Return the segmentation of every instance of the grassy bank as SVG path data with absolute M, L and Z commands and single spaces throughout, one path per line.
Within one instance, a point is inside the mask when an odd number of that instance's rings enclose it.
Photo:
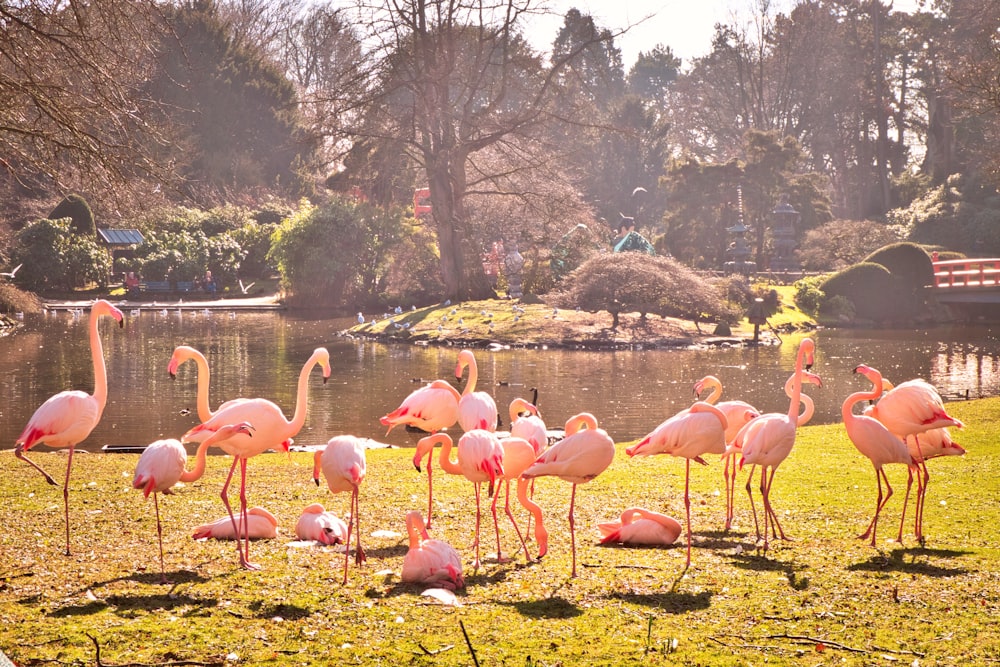
M 278 539 L 253 543 L 250 556 L 264 566 L 258 573 L 238 570 L 234 544 L 191 541 L 190 527 L 225 515 L 218 496 L 230 459 L 213 456 L 204 478 L 161 500 L 168 574 L 174 585 L 160 585 L 153 505 L 129 486 L 137 456 L 88 454 L 75 457 L 70 496 L 74 554 L 63 556 L 62 494 L 8 451 L 0 452 L 0 647 L 19 664 L 96 664 L 99 645 L 101 664 L 342 664 L 470 665 L 512 665 L 639 664 L 665 665 L 834 664 L 960 665 L 1000 661 L 1000 632 L 990 618 L 1000 611 L 1000 555 L 998 537 L 996 417 L 1000 398 L 948 405 L 968 425 L 956 438 L 970 453 L 934 462 L 925 521 L 926 549 L 913 544 L 911 525 L 903 545 L 895 543 L 906 477 L 901 465 L 887 470 L 897 492 L 884 513 L 877 550 L 856 539 L 875 509 L 873 467 L 853 449 L 841 425 L 802 427 L 794 451 L 775 476 L 773 503 L 792 542 L 776 544 L 766 555 L 754 551 L 750 508 L 740 488 L 735 531 L 722 533 L 724 508 L 722 468 L 717 460 L 692 469 L 693 524 L 696 540 L 692 568 L 683 577 L 684 549 L 598 547 L 596 524 L 635 504 L 683 517 L 683 461 L 665 457 L 629 460 L 619 444 L 617 460 L 599 478 L 578 488 L 576 509 L 580 575 L 569 579 L 568 485 L 556 479 L 541 479 L 536 492 L 551 531 L 549 553 L 541 562 L 526 564 L 509 523 L 500 523 L 504 550 L 517 559 L 502 565 L 489 558 L 478 574 L 471 571 L 474 510 L 471 484 L 435 471 L 436 537 L 449 540 L 463 554 L 467 583 L 457 607 L 443 606 L 398 579 L 406 548 L 404 512 L 426 508 L 426 477 L 411 466 L 412 450 L 371 450 L 361 500 L 362 528 L 369 560 L 340 585 L 342 556 L 329 548 L 289 547 L 300 510 L 316 500 L 341 514 L 349 501 L 312 484 L 309 454 L 265 455 L 250 461 L 249 502 L 269 508 L 280 520 Z M 36 458 L 60 479 L 65 456 L 40 450 Z M 484 531 L 484 554 L 496 549 L 491 530 Z

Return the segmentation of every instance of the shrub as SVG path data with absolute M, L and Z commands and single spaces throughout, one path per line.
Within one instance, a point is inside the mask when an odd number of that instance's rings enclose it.
M 4 312 L 11 313 L 15 312 L 32 313 L 41 312 L 42 307 L 41 300 L 33 293 L 24 291 L 9 283 L 0 283 L 0 307 Z
M 566 278 L 563 289 L 548 295 L 547 302 L 558 307 L 579 308 L 592 312 L 604 310 L 612 314 L 612 329 L 619 325 L 619 315 L 624 312 L 638 312 L 644 317 L 649 313 L 688 319 L 697 322 L 710 319 L 735 320 L 739 314 L 725 305 L 719 292 L 689 269 L 672 259 L 632 252 L 600 254 L 588 260 Z
M 28 224 L 17 233 L 11 262 L 22 266 L 15 276 L 15 282 L 19 287 L 36 291 L 55 288 L 70 289 L 81 286 L 90 280 L 104 285 L 111 270 L 111 261 L 107 253 L 98 245 L 94 236 L 75 235 L 72 231 L 70 218 L 38 220 Z
M 795 304 L 805 313 L 814 317 L 818 315 L 821 306 L 826 296 L 820 286 L 827 278 L 827 276 L 811 276 L 795 282 L 794 285 L 795 290 L 794 299 Z
M 924 249 L 917 244 L 906 242 L 901 242 L 882 247 L 871 254 L 862 261 L 883 265 L 898 280 L 914 289 L 933 284 L 933 270 L 931 258 Z
M 858 262 L 871 252 L 901 238 L 896 229 L 875 221 L 865 220 L 834 220 L 806 232 L 796 255 L 804 270 L 817 271 L 840 270 Z
M 910 320 L 918 316 L 920 304 L 914 301 L 913 291 L 908 284 L 894 277 L 887 268 L 879 264 L 862 262 L 830 276 L 819 286 L 828 300 L 841 295 L 853 305 L 857 317 L 877 322 Z M 826 300 L 820 310 L 821 314 L 827 312 Z
M 51 220 L 56 220 L 64 218 L 70 218 L 72 222 L 71 229 L 74 234 L 96 236 L 96 226 L 94 216 L 91 209 L 86 201 L 82 196 L 75 194 L 70 194 L 63 199 L 50 213 L 47 218 Z

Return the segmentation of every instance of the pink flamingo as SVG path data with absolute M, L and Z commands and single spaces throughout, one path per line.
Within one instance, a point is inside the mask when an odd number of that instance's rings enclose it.
M 622 512 L 618 521 L 602 523 L 598 526 L 602 535 L 601 544 L 616 543 L 630 545 L 659 545 L 668 546 L 674 544 L 682 532 L 682 526 L 678 521 L 664 514 L 655 512 L 642 508 L 629 508 Z
M 859 535 L 859 539 L 871 538 L 871 546 L 876 546 L 876 531 L 879 514 L 894 492 L 882 467 L 889 463 L 901 463 L 911 467 L 916 464 L 903 440 L 894 434 L 883 424 L 875 418 L 865 415 L 854 415 L 853 410 L 854 405 L 865 400 L 872 400 L 881 395 L 883 389 L 881 375 L 867 373 L 868 367 L 862 365 L 855 368 L 855 372 L 864 374 L 873 384 L 872 391 L 853 393 L 846 398 L 842 406 L 842 417 L 848 436 L 858 451 L 870 459 L 875 469 L 878 493 L 875 513 L 865 532 Z M 882 483 L 885 482 L 886 492 L 883 497 Z
M 381 423 L 389 427 L 387 434 L 397 425 L 409 425 L 432 434 L 452 426 L 457 422 L 459 412 L 458 408 L 461 395 L 452 385 L 443 380 L 436 380 L 431 383 L 410 393 L 397 409 L 380 418 Z M 433 448 L 424 452 L 428 455 L 428 508 L 426 526 L 430 529 L 432 521 L 432 467 L 429 460 L 433 455 Z M 415 467 L 420 471 L 420 461 L 415 459 Z
M 694 384 L 694 393 L 699 399 L 706 388 L 711 389 L 711 393 L 703 401 L 713 405 L 721 410 L 726 417 L 728 425 L 725 432 L 725 441 L 727 445 L 731 443 L 743 425 L 760 414 L 758 410 L 747 402 L 738 400 L 718 402 L 722 392 L 722 383 L 716 376 L 708 375 Z M 729 530 L 731 526 L 733 513 L 733 503 L 736 474 L 734 457 L 724 454 L 724 476 L 726 488 L 727 507 L 725 529 Z
M 313 477 L 317 487 L 320 482 L 320 470 L 326 480 L 329 490 L 333 493 L 350 492 L 351 496 L 345 553 L 343 585 L 347 583 L 349 556 L 349 548 L 352 525 L 357 527 L 356 564 L 361 565 L 366 559 L 360 537 L 359 489 L 366 475 L 366 461 L 364 440 L 351 435 L 340 435 L 330 439 L 324 449 L 315 451 Z
M 500 440 L 503 451 L 503 474 L 505 498 L 505 512 L 521 542 L 527 562 L 532 560 L 522 534 L 517 524 L 510 506 L 510 489 L 512 480 L 517 484 L 519 501 L 537 520 L 535 533 L 537 541 L 541 535 L 539 544 L 542 557 L 547 549 L 547 532 L 544 527 L 540 507 L 527 497 L 527 491 L 530 481 L 522 477 L 523 472 L 535 462 L 536 456 L 534 449 L 530 442 L 520 437 L 511 436 Z M 496 505 L 500 495 L 497 491 L 492 504 L 492 511 L 496 516 Z
M 277 519 L 270 512 L 260 507 L 251 507 L 246 511 L 247 519 L 239 528 L 239 533 L 232 517 L 223 517 L 211 523 L 202 525 L 193 529 L 193 539 L 205 539 L 209 538 L 218 539 L 272 539 L 277 537 Z
M 314 503 L 304 508 L 300 517 L 297 521 L 295 531 L 297 539 L 315 541 L 325 545 L 332 545 L 346 542 L 348 529 L 347 524 L 332 512 L 326 511 L 322 504 Z
M 220 429 L 211 437 L 201 442 L 197 448 L 195 466 L 190 470 L 186 470 L 187 452 L 178 439 L 164 439 L 153 442 L 143 450 L 135 469 L 133 484 L 133 488 L 142 489 L 145 498 L 153 494 L 157 525 L 161 571 L 161 583 L 168 583 L 165 573 L 162 534 L 162 527 L 158 506 L 158 493 L 170 494 L 173 486 L 179 482 L 189 483 L 198 479 L 205 473 L 207 448 L 216 441 L 230 437 L 237 433 L 244 433 L 252 437 L 253 426 L 247 422 L 233 425 L 227 425 Z
M 541 454 L 548 446 L 547 428 L 539 413 L 538 408 L 533 404 L 522 398 L 514 398 L 509 406 L 510 436 L 522 438 L 530 443 L 534 449 L 536 456 Z
M 945 428 L 940 428 L 913 435 L 904 440 L 909 452 L 920 468 L 917 472 L 918 490 L 915 512 L 915 536 L 923 543 L 922 523 L 926 492 L 929 481 L 929 473 L 925 464 L 928 459 L 944 456 L 960 456 L 965 454 L 965 449 L 952 440 L 949 430 Z M 915 470 L 911 467 L 908 472 L 907 488 L 904 499 L 899 532 L 897 541 L 902 543 L 902 534 L 908 500 Z M 923 475 L 922 481 L 920 475 L 921 471 Z
M 465 433 L 459 440 L 457 447 L 457 460 L 451 460 L 452 438 L 445 433 L 432 434 L 418 441 L 414 462 L 418 466 L 425 452 L 432 451 L 437 442 L 442 444 L 439 456 L 439 466 L 448 474 L 461 475 L 474 484 L 477 508 L 474 546 L 477 550 L 473 570 L 478 570 L 480 566 L 481 483 L 489 481 L 489 493 L 492 495 L 496 481 L 504 476 L 502 444 L 494 433 L 480 429 L 474 429 Z M 498 547 L 498 560 L 501 556 L 498 520 L 494 502 L 492 509 Z M 427 468 L 430 469 L 430 457 Z
M 198 417 L 202 422 L 208 422 L 216 412 L 211 410 L 209 402 L 209 392 L 210 372 L 206 358 L 201 352 L 190 346 L 183 345 L 175 347 L 168 365 L 168 373 L 171 379 L 175 379 L 180 366 L 190 360 L 195 360 L 197 368 L 197 395 L 196 402 Z M 219 406 L 220 410 L 234 403 L 247 400 L 243 398 L 236 398 Z
M 482 391 L 476 391 L 478 379 L 478 368 L 474 355 L 471 350 L 465 349 L 459 353 L 455 374 L 456 378 L 462 378 L 465 368 L 469 368 L 469 377 L 460 398 L 458 422 L 464 431 L 470 431 L 474 429 L 480 429 L 492 432 L 496 431 L 498 416 L 498 410 L 494 399 L 489 393 Z
M 55 394 L 37 408 L 15 443 L 14 454 L 40 472 L 49 484 L 57 485 L 54 479 L 38 465 L 26 457 L 25 452 L 40 443 L 57 448 L 69 448 L 64 484 L 65 554 L 70 556 L 70 527 L 68 507 L 68 485 L 75 446 L 87 438 L 100 420 L 107 400 L 107 373 L 98 326 L 99 319 L 103 316 L 110 316 L 116 319 L 120 326 L 124 326 L 123 313 L 105 300 L 97 300 L 91 308 L 89 319 L 89 337 L 95 382 L 94 394 L 90 395 L 83 391 L 69 390 Z
M 292 420 L 287 420 L 279 407 L 269 400 L 258 398 L 231 401 L 220 407 L 210 419 L 188 431 L 182 438 L 183 442 L 201 442 L 226 424 L 248 421 L 254 424 L 256 431 L 252 439 L 245 434 L 237 434 L 213 443 L 235 458 L 221 491 L 221 498 L 233 522 L 234 535 L 242 535 L 245 531 L 238 530 L 227 493 L 238 464 L 241 472 L 240 493 L 240 509 L 241 521 L 245 526 L 247 519 L 246 478 L 247 460 L 269 449 L 283 449 L 287 451 L 292 438 L 301 430 L 307 416 L 308 388 L 308 379 L 311 369 L 317 365 L 321 366 L 324 384 L 328 380 L 331 370 L 328 351 L 324 348 L 317 348 L 303 366 L 298 379 L 296 405 Z M 249 560 L 249 540 L 242 544 L 237 538 L 240 566 L 247 569 L 260 569 Z
M 727 479 L 727 500 L 726 531 L 730 528 L 733 520 L 734 512 L 736 470 L 734 465 L 732 477 Z M 815 411 L 814 402 L 808 394 L 800 392 L 799 400 L 802 406 L 802 411 L 798 416 L 796 425 L 801 426 L 810 421 Z M 735 462 L 737 455 L 742 453 L 743 439 L 747 432 L 738 433 L 727 445 L 726 452 L 723 456 L 727 461 L 731 459 Z M 800 374 L 803 381 L 822 387 L 822 381 L 820 376 L 803 369 Z M 790 400 L 793 396 L 794 374 L 789 376 L 784 386 L 784 392 Z M 754 508 L 755 529 L 758 537 L 760 533 L 756 513 Z M 748 479 L 748 484 L 752 481 L 753 473 L 756 467 L 752 467 Z M 752 498 L 750 504 L 753 508 Z
M 740 470 L 746 464 L 762 466 L 760 487 L 765 514 L 764 519 L 764 552 L 768 547 L 768 519 L 772 521 L 771 531 L 776 527 L 782 540 L 788 540 L 770 503 L 770 493 L 776 469 L 787 457 L 794 445 L 799 417 L 799 407 L 801 400 L 802 372 L 812 366 L 815 345 L 812 339 L 804 338 L 798 348 L 793 376 L 789 408 L 787 414 L 769 413 L 759 416 L 746 424 L 736 438 L 742 443 L 742 456 L 740 462 Z M 747 478 L 747 492 L 752 505 L 751 478 Z
M 461 559 L 457 551 L 446 542 L 430 538 L 419 511 L 411 511 L 406 514 L 407 531 L 409 538 L 409 549 L 404 558 L 401 575 L 401 580 L 405 582 L 430 584 L 453 590 L 464 587 Z
M 689 408 L 668 419 L 637 443 L 625 451 L 630 456 L 644 456 L 658 454 L 666 454 L 685 458 L 685 488 L 684 501 L 686 510 L 687 532 L 687 554 L 685 568 L 690 567 L 692 533 L 691 529 L 689 488 L 690 464 L 692 460 L 705 465 L 703 454 L 723 454 L 726 448 L 725 433 L 728 426 L 725 414 L 717 407 L 706 402 L 697 402 Z
M 865 409 L 864 414 L 875 418 L 884 424 L 889 431 L 903 439 L 917 464 L 917 468 L 909 471 L 906 497 L 907 501 L 914 472 L 916 472 L 918 485 L 916 511 L 915 533 L 918 540 L 923 541 L 922 528 L 923 507 L 930 476 L 917 438 L 910 442 L 911 436 L 954 426 L 962 429 L 963 423 L 947 414 L 941 397 L 933 386 L 921 379 L 907 381 L 895 386 L 882 378 L 883 393 L 878 403 Z M 874 376 L 882 377 L 876 369 L 865 366 L 866 370 L 860 371 L 874 383 Z M 945 440 L 932 437 L 931 441 L 925 437 L 925 446 L 935 442 L 940 446 Z M 900 542 L 902 534 L 902 522 L 901 518 Z M 904 515 L 906 502 L 904 499 Z
M 522 473 L 522 477 L 529 480 L 540 476 L 554 476 L 572 484 L 568 518 L 571 536 L 572 564 L 571 577 L 576 578 L 576 551 L 574 510 L 576 489 L 578 485 L 593 480 L 612 464 L 615 454 L 614 442 L 607 432 L 599 428 L 596 417 L 589 413 L 581 413 L 572 417 L 566 422 L 564 438 L 541 454 L 531 466 Z

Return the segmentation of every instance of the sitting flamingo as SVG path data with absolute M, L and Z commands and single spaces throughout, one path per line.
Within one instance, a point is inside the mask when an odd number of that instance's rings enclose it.
M 678 521 L 669 516 L 642 508 L 630 508 L 623 511 L 618 521 L 602 523 L 598 526 L 602 535 L 601 544 L 615 543 L 629 545 L 659 545 L 668 546 L 674 544 L 682 531 L 682 526 Z
M 457 551 L 446 542 L 430 538 L 419 511 L 411 511 L 406 514 L 407 531 L 409 538 L 409 549 L 403 560 L 401 580 L 405 582 L 430 584 L 452 590 L 464 587 L 461 559 Z
M 320 503 L 313 503 L 304 508 L 302 514 L 296 524 L 295 531 L 297 539 L 314 541 L 327 545 L 346 543 L 347 537 L 347 524 L 333 513 L 328 511 Z
M 240 534 L 239 539 L 274 539 L 277 534 L 277 519 L 268 511 L 260 507 L 253 507 L 246 510 L 247 520 L 240 527 Z M 197 540 L 209 538 L 230 540 L 237 539 L 235 528 L 236 524 L 228 515 L 211 523 L 194 528 L 192 537 Z

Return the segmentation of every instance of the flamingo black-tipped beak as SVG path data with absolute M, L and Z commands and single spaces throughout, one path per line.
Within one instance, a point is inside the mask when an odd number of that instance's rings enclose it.
M 313 480 L 317 487 L 318 486 L 320 485 L 320 481 L 318 477 L 314 477 Z

